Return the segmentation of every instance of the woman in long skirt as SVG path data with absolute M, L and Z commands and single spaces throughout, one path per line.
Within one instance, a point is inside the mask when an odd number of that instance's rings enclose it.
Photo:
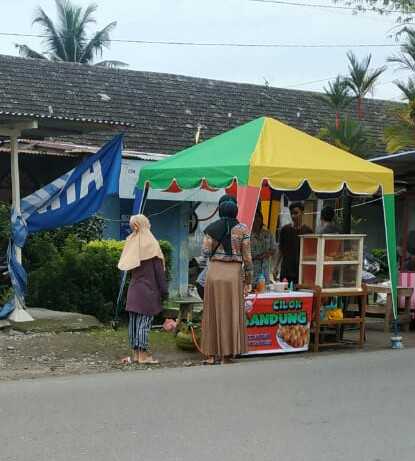
M 244 293 L 250 290 L 252 274 L 252 263 L 250 247 L 250 237 L 247 227 L 236 219 L 238 211 L 236 200 L 229 196 L 223 196 L 219 202 L 219 220 L 206 227 L 202 252 L 205 263 L 209 262 L 204 292 L 204 305 L 202 323 L 202 334 L 201 349 L 208 359 L 205 363 L 213 365 L 217 359 L 226 364 L 232 361 L 230 359 L 247 351 L 247 339 L 244 308 Z

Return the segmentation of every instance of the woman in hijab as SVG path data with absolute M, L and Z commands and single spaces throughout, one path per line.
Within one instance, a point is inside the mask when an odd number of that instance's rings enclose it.
M 154 316 L 162 311 L 162 301 L 168 298 L 168 290 L 164 268 L 164 257 L 159 244 L 150 229 L 150 222 L 143 214 L 131 216 L 130 223 L 132 234 L 127 238 L 118 266 L 121 271 L 132 271 L 127 297 L 126 309 L 129 313 L 129 339 L 133 352 L 133 361 L 142 364 L 157 364 L 158 360 L 154 360 L 148 350 L 148 339 Z
M 252 263 L 248 228 L 237 220 L 238 207 L 234 198 L 226 195 L 219 202 L 219 219 L 206 228 L 202 251 L 203 259 L 209 262 L 204 293 L 204 305 L 202 323 L 202 334 L 201 349 L 208 359 L 205 363 L 214 364 L 218 358 L 223 363 L 231 363 L 231 358 L 247 351 L 247 340 L 244 307 L 244 290 L 249 292 L 252 275 Z

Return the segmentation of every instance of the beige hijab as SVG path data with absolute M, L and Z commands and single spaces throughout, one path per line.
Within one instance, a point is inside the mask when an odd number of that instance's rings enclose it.
M 133 232 L 126 240 L 118 265 L 118 268 L 123 271 L 128 271 L 140 266 L 141 262 L 156 257 L 160 258 L 164 262 L 164 257 L 158 242 L 150 230 L 151 226 L 149 221 L 142 213 L 137 215 L 133 215 L 130 219 L 130 226 Z

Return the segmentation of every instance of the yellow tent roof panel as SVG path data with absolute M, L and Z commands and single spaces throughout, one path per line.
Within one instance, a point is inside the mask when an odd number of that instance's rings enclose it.
M 296 129 L 286 125 L 272 118 L 264 118 L 264 124 L 258 139 L 250 164 L 248 184 L 252 186 L 259 186 L 264 178 L 268 179 L 272 187 L 279 190 L 291 190 L 299 188 L 306 180 L 314 192 L 333 192 L 341 190 L 345 183 L 351 192 L 358 194 L 374 194 L 381 187 L 385 194 L 393 193 L 393 173 L 390 169 L 374 164 Z

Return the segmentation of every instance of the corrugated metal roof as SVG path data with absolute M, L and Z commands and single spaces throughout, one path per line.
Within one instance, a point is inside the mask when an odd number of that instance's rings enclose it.
M 371 159 L 371 161 L 378 164 L 389 168 L 393 170 L 395 178 L 395 182 L 403 181 L 414 186 L 415 182 L 415 153 L 414 149 L 409 151 L 403 152 L 397 154 L 393 154 L 385 155 Z
M 19 140 L 19 153 L 23 154 L 68 157 L 76 157 L 93 154 L 99 150 L 99 146 L 93 146 L 69 143 L 68 142 L 33 140 L 21 139 L 23 140 Z M 123 157 L 133 159 L 149 161 L 158 161 L 168 156 L 164 154 L 140 152 L 132 150 L 123 150 Z M 0 141 L 0 153 L 10 153 L 9 140 Z
M 27 119 L 28 118 L 35 119 L 61 120 L 74 122 L 100 124 L 104 125 L 126 127 L 130 127 L 134 125 L 128 122 L 124 122 L 113 120 L 109 120 L 94 118 L 82 117 L 60 116 L 50 115 L 31 112 L 18 112 L 4 111 L 0 110 L 0 116 L 7 117 L 15 117 Z

